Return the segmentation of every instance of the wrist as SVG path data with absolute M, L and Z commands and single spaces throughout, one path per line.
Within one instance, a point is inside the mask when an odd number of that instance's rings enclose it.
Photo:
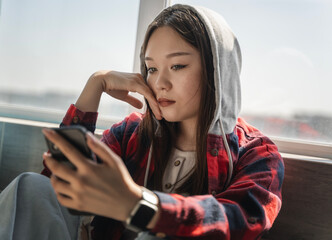
M 101 71 L 94 73 L 88 80 L 86 85 L 93 88 L 93 90 L 97 93 L 95 94 L 101 95 L 104 91 L 105 87 L 104 80 L 104 75 L 102 71 Z
M 89 80 L 90 80 L 97 83 L 100 87 L 101 93 L 104 92 L 108 93 L 111 89 L 112 91 L 112 80 L 114 77 L 114 71 L 110 71 L 102 70 L 96 72 L 91 76 Z
M 84 112 L 97 112 L 98 110 L 100 99 L 103 91 L 102 84 L 102 79 L 96 74 L 95 74 L 90 77 L 75 104 L 75 106 L 79 109 Z
M 142 196 L 139 200 L 134 206 L 131 210 L 128 217 L 125 221 L 126 227 L 131 230 L 137 232 L 146 230 L 151 229 L 155 226 L 157 221 L 159 217 L 159 200 L 156 194 L 147 189 L 143 187 L 140 187 Z
M 124 221 L 125 221 L 129 218 L 131 213 L 137 204 L 142 198 L 142 191 L 140 186 L 139 185 L 135 185 L 130 191 L 130 194 L 127 199 L 129 199 L 129 200 L 127 204 L 125 216 Z

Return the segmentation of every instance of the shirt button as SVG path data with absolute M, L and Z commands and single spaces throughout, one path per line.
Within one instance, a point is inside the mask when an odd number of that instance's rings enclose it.
M 161 232 L 157 232 L 159 233 L 156 233 L 156 237 L 161 238 L 165 238 L 166 236 L 166 234 Z
M 76 124 L 79 122 L 79 118 L 80 117 L 77 116 L 73 117 L 72 121 L 75 125 Z
M 250 217 L 249 216 L 248 221 L 250 224 L 255 224 L 257 222 L 257 218 L 255 217 Z
M 210 152 L 211 155 L 214 156 L 218 156 L 218 149 L 212 149 Z
M 168 189 L 169 189 L 173 186 L 172 185 L 171 183 L 167 183 L 166 185 L 165 183 L 165 188 Z
M 174 163 L 175 166 L 179 166 L 181 164 L 180 160 L 176 160 Z
M 214 196 L 216 196 L 217 192 L 216 194 L 216 191 L 212 191 L 211 194 Z

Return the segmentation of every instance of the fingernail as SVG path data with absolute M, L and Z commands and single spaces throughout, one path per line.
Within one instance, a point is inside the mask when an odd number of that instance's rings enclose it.
M 52 155 L 52 154 L 48 152 L 44 152 L 43 155 L 45 157 L 51 157 Z

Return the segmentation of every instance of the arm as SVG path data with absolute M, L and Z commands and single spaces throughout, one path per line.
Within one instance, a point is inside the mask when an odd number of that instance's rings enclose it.
M 151 108 L 157 119 L 161 119 L 161 113 L 157 102 L 152 91 L 145 82 L 143 78 L 140 74 L 131 73 L 127 73 L 112 71 L 100 71 L 93 74 L 89 79 L 80 96 L 75 104 L 76 107 L 82 111 L 87 112 L 94 112 L 98 110 L 101 95 L 104 92 L 115 98 L 128 103 L 137 108 L 142 108 L 143 104 L 140 100 L 130 95 L 129 96 L 129 92 L 137 92 L 144 96 L 147 100 Z
M 137 108 L 141 108 L 144 105 L 139 100 L 129 94 L 129 92 L 137 92 L 143 95 L 147 100 L 157 119 L 161 119 L 161 113 L 157 102 L 151 90 L 145 82 L 143 78 L 140 74 L 111 71 L 98 71 L 90 77 L 75 104 L 70 106 L 60 126 L 67 126 L 77 124 L 81 125 L 87 128 L 89 131 L 94 132 L 98 113 L 97 113 L 101 96 L 103 92 L 105 92 L 113 97 L 126 102 Z M 44 168 L 42 174 L 49 177 L 51 175 L 51 171 L 46 166 L 43 160 Z
M 148 101 L 155 115 L 159 119 L 161 119 L 161 113 L 157 102 L 151 90 L 145 82 L 140 74 L 118 72 L 112 71 L 100 71 L 93 74 L 88 80 L 85 86 L 75 104 L 70 106 L 60 126 L 66 125 L 79 124 L 84 126 L 92 132 L 94 132 L 98 109 L 102 93 L 105 92 L 115 98 L 126 102 L 137 108 L 142 108 L 143 104 L 137 99 L 130 95 L 129 92 L 137 92 L 143 95 Z
M 66 156 L 76 167 L 76 172 L 66 166 L 54 160 L 50 154 L 44 154 L 45 164 L 49 167 L 48 174 L 54 173 L 51 178 L 54 188 L 58 194 L 58 199 L 63 205 L 68 206 L 74 204 L 72 208 L 77 209 L 84 207 L 89 207 L 88 212 L 122 221 L 128 217 L 131 210 L 141 197 L 142 193 L 140 187 L 134 183 L 119 156 L 105 145 L 101 142 L 96 140 L 91 134 L 87 136 L 89 146 L 94 153 L 102 160 L 101 164 L 92 163 L 84 158 L 81 153 L 74 148 L 64 139 L 53 131 L 44 129 L 44 133 L 47 138 L 55 143 Z M 76 103 L 76 107 L 72 105 L 69 110 L 61 125 L 79 124 L 86 125 L 78 115 L 84 116 L 97 111 L 100 99 L 102 93 L 105 92 L 111 96 L 126 102 L 136 107 L 142 107 L 142 103 L 137 99 L 128 94 L 131 92 L 137 92 L 142 94 L 147 99 L 157 118 L 161 119 L 161 115 L 158 104 L 152 92 L 140 74 L 123 73 L 112 71 L 101 71 L 92 75 L 88 81 Z M 115 199 L 114 205 L 119 205 L 118 211 L 109 208 L 109 204 Z M 81 198 L 77 194 L 81 195 L 87 198 L 80 202 Z M 86 184 L 90 186 L 92 191 L 88 192 Z M 67 181 L 67 183 L 60 181 L 57 177 Z M 85 182 L 85 178 L 92 179 L 88 182 Z M 76 190 L 77 187 L 81 189 L 79 194 Z M 94 184 L 93 188 L 90 184 Z
M 243 140 L 248 133 L 242 133 L 241 139 L 241 143 L 247 141 L 241 148 L 236 147 L 237 138 L 234 138 L 235 143 L 232 143 L 234 155 L 234 169 L 232 181 L 229 187 L 224 191 L 220 190 L 215 194 L 209 194 L 201 196 L 194 196 L 186 197 L 176 194 L 168 194 L 155 191 L 159 199 L 159 215 L 151 222 L 149 227 L 153 233 L 163 232 L 168 236 L 211 239 L 254 239 L 262 234 L 270 228 L 280 209 L 281 201 L 281 187 L 283 179 L 284 169 L 282 158 L 278 152 L 276 146 L 267 138 L 263 136 L 257 137 L 248 137 L 249 140 Z M 133 125 L 138 121 L 134 114 L 131 119 L 114 126 L 110 131 L 106 132 L 103 137 L 103 141 L 109 146 L 118 146 L 125 145 L 129 146 L 126 153 L 117 153 L 120 154 L 130 156 L 136 151 L 135 145 L 136 139 Z M 140 162 L 138 164 L 134 158 L 130 164 L 131 168 L 136 169 L 145 164 Z M 217 159 L 212 159 L 208 155 L 208 161 L 212 163 L 217 161 Z M 139 183 L 140 179 L 135 176 L 136 171 L 133 170 L 135 181 Z M 218 158 L 222 163 L 224 160 L 224 156 L 220 155 Z M 212 167 L 218 169 L 218 165 Z M 220 175 L 225 174 L 219 172 Z
M 283 162 L 274 145 L 270 142 L 258 138 L 246 147 L 241 148 L 238 161 L 235 165 L 233 177 L 231 184 L 226 190 L 215 195 L 208 195 L 184 197 L 180 195 L 155 192 L 159 199 L 159 211 L 155 218 L 150 222 L 149 227 L 153 233 L 162 232 L 169 236 L 177 237 L 206 238 L 230 239 L 231 237 L 237 239 L 254 239 L 270 228 L 279 211 L 281 202 L 281 187 L 283 176 Z M 89 162 L 83 162 L 92 166 L 83 166 L 83 172 L 66 174 L 70 177 L 82 174 L 78 179 L 82 180 L 77 187 L 72 184 L 76 188 L 70 190 L 70 194 L 78 194 L 91 195 L 87 192 L 82 192 L 82 189 L 91 189 L 90 184 L 94 186 L 91 201 L 96 201 L 95 195 L 100 189 L 103 197 L 112 198 L 112 192 L 118 188 L 119 194 L 114 197 L 121 202 L 111 202 L 115 200 L 96 198 L 102 201 L 97 203 L 92 202 L 86 203 L 87 199 L 76 198 L 85 202 L 77 205 L 68 205 L 78 203 L 62 203 L 66 206 L 80 210 L 93 212 L 106 217 L 123 221 L 140 197 L 139 187 L 126 172 L 127 170 L 120 158 L 111 154 L 103 157 L 100 153 L 100 157 L 111 164 L 115 163 L 116 170 L 109 169 L 109 166 L 104 164 L 95 166 Z M 108 152 L 111 144 L 115 153 L 121 154 L 121 144 L 130 144 L 131 140 L 123 138 L 131 138 L 133 129 L 133 123 L 127 123 L 128 119 L 116 126 L 104 136 L 105 145 Z M 122 206 L 117 208 L 118 212 L 116 216 L 114 211 L 105 211 L 112 206 Z M 54 165 L 53 168 L 62 173 L 56 162 L 51 161 L 46 164 Z M 100 184 L 101 180 L 95 181 L 95 177 L 101 178 L 103 183 L 116 183 L 111 185 Z M 54 181 L 56 191 L 63 191 Z M 130 202 L 124 201 L 127 197 L 134 201 Z M 104 194 L 108 188 L 110 194 Z M 84 179 L 89 179 L 89 182 L 84 182 Z M 98 206 L 99 210 L 91 208 Z M 100 170 L 94 169 L 101 166 Z M 136 116 L 133 122 L 137 121 Z M 108 179 L 110 177 L 116 178 Z

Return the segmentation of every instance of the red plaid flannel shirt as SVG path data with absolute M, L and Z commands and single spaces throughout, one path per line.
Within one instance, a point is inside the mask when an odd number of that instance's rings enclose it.
M 255 128 L 246 123 L 243 119 L 239 118 L 234 130 L 227 138 L 233 158 L 233 172 L 230 184 L 227 189 L 223 189 L 228 173 L 228 159 L 221 136 L 213 135 L 208 135 L 207 146 L 208 188 L 209 194 L 184 197 L 177 194 L 170 194 L 154 191 L 160 199 L 161 207 L 160 219 L 150 234 L 163 233 L 170 239 L 188 238 L 199 239 L 259 239 L 264 233 L 270 229 L 281 208 L 281 190 L 284 174 L 284 166 L 283 161 L 274 143 Z M 111 129 L 104 131 L 102 139 L 114 152 L 121 156 L 135 182 L 142 186 L 147 163 L 148 149 L 144 159 L 135 159 L 137 144 L 137 127 L 142 118 L 142 114 L 134 113 L 127 117 L 121 122 L 113 125 Z M 96 216 L 92 224 L 95 226 L 94 239 L 120 239 L 124 227 L 119 221 Z M 90 131 L 94 131 L 97 117 L 97 113 L 83 113 L 72 104 L 63 120 L 62 125 L 80 124 L 87 127 Z M 151 163 L 149 178 L 153 173 L 154 167 Z M 45 167 L 43 174 L 49 176 L 50 172 Z

